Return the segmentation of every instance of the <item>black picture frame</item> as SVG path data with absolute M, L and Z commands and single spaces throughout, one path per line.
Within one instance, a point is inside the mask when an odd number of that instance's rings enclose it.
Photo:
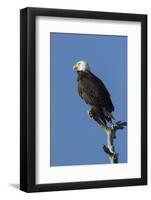
M 38 192 L 49 191 L 81 189 L 115 187 L 127 186 L 140 185 L 147 185 L 147 15 L 139 14 L 131 14 L 119 13 L 103 12 L 85 11 L 56 9 L 40 8 L 35 8 L 29 7 L 21 10 L 20 13 L 20 190 L 27 192 Z M 141 178 L 124 179 L 116 180 L 104 180 L 96 181 L 78 182 L 64 183 L 42 184 L 36 184 L 35 179 L 36 173 L 35 152 L 36 154 L 35 145 L 35 135 L 36 137 L 35 120 L 36 116 L 35 115 L 35 104 L 36 100 L 35 87 L 36 87 L 35 83 L 36 77 L 35 73 L 36 69 L 35 60 L 35 18 L 38 16 L 52 16 L 56 17 L 77 18 L 92 19 L 115 20 L 135 22 L 141 22 L 141 90 L 141 157 Z

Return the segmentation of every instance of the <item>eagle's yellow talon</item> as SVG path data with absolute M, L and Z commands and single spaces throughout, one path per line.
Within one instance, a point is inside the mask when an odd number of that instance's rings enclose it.
M 93 115 L 91 111 L 88 111 L 88 114 L 90 118 L 93 118 Z

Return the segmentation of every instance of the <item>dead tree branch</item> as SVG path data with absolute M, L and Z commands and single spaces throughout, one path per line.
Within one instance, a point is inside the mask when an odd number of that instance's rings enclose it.
M 118 163 L 118 154 L 115 149 L 114 142 L 114 141 L 116 138 L 116 134 L 117 130 L 122 129 L 124 129 L 124 126 L 128 125 L 127 124 L 127 122 L 123 122 L 119 121 L 114 124 L 110 127 L 107 126 L 102 123 L 101 120 L 97 119 L 93 116 L 92 117 L 92 112 L 91 115 L 89 115 L 91 119 L 95 120 L 98 124 L 104 131 L 107 136 L 107 142 L 106 146 L 105 143 L 102 148 L 103 148 L 104 151 L 107 155 L 110 160 L 111 163 Z

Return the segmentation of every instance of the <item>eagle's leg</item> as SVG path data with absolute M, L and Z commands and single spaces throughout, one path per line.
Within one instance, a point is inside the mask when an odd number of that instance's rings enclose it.
M 90 109 L 88 111 L 88 116 L 99 124 L 99 126 L 100 126 L 105 129 L 109 129 L 108 128 L 106 124 L 106 121 L 102 119 L 104 118 L 101 118 L 101 113 L 98 109 L 98 108 L 92 105 L 91 107 L 90 105 Z

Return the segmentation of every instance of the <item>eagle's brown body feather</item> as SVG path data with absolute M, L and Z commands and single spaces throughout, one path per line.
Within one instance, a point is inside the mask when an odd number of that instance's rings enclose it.
M 114 111 L 114 107 L 111 100 L 110 94 L 101 80 L 95 76 L 92 72 L 88 71 L 78 71 L 77 74 L 78 72 L 77 80 L 78 92 L 80 96 L 86 103 L 90 105 L 95 113 L 96 113 L 97 117 L 99 116 L 102 121 L 106 124 L 106 120 L 107 121 L 111 122 L 113 117 L 111 113 Z

